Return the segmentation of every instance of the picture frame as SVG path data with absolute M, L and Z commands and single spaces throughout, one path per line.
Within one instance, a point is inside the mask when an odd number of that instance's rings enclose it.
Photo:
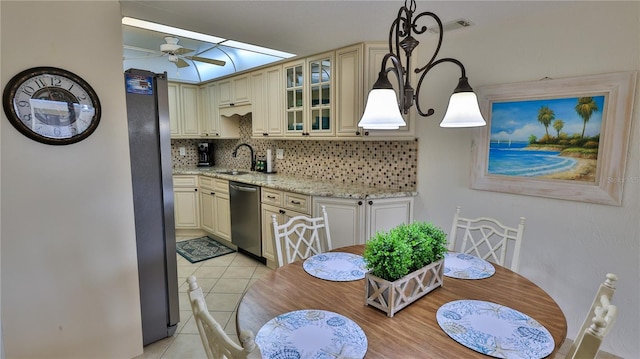
M 637 72 L 633 71 L 557 79 L 544 79 L 537 81 L 484 86 L 478 89 L 478 101 L 487 126 L 475 129 L 472 153 L 471 189 L 509 193 L 609 205 L 621 206 L 625 175 L 625 170 L 637 76 Z M 515 145 L 509 137 L 518 142 L 516 148 L 506 147 Z

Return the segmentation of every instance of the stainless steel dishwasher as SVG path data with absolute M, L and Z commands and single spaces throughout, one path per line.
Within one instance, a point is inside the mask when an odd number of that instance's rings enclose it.
M 230 199 L 232 243 L 238 247 L 239 252 L 248 254 L 266 264 L 266 260 L 262 256 L 261 233 L 260 187 L 239 182 L 229 181 L 229 187 Z

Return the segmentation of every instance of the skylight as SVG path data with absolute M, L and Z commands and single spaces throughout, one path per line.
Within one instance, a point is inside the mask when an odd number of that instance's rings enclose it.
M 128 17 L 122 18 L 123 30 L 124 56 L 123 65 L 124 69 L 134 68 L 147 70 L 155 72 L 167 72 L 169 80 L 190 83 L 199 83 L 264 65 L 295 56 L 295 54 L 200 33 Z M 223 66 L 219 65 L 224 62 Z

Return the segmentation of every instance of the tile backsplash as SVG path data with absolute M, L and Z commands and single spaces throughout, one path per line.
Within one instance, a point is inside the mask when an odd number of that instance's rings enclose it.
M 345 183 L 358 183 L 372 186 L 412 191 L 416 190 L 417 160 L 417 141 L 354 141 L 332 140 L 268 140 L 251 138 L 251 114 L 240 118 L 240 139 L 208 140 L 214 147 L 214 156 L 215 166 L 238 169 L 250 169 L 250 150 L 246 147 L 240 147 L 236 158 L 231 155 L 237 144 L 247 143 L 254 149 L 257 159 L 265 158 L 267 149 L 271 149 L 274 169 L 277 173 Z M 201 139 L 173 139 L 171 143 L 174 168 L 196 166 L 198 159 L 197 144 L 207 140 Z M 276 149 L 284 149 L 284 159 L 276 159 Z M 186 153 L 182 157 L 179 152 L 179 147 L 185 147 Z

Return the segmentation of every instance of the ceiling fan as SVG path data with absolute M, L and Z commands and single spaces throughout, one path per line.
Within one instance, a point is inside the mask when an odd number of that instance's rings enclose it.
M 166 42 L 165 44 L 161 44 L 159 56 L 166 56 L 169 61 L 175 64 L 178 68 L 182 68 L 190 66 L 188 62 L 185 59 L 193 61 L 197 61 L 220 66 L 224 66 L 226 63 L 225 61 L 196 56 L 188 56 L 187 54 L 195 51 L 196 50 L 185 48 L 178 44 L 179 39 L 171 36 L 163 37 Z M 143 51 L 158 54 L 158 51 L 144 49 L 124 46 L 132 50 Z
M 203 62 L 215 65 L 224 66 L 226 62 L 224 61 L 212 59 L 196 56 L 188 56 L 184 54 L 190 53 L 196 50 L 185 48 L 178 44 L 179 38 L 168 36 L 164 38 L 167 43 L 160 46 L 160 50 L 164 53 L 168 55 L 168 61 L 175 63 L 178 68 L 188 67 L 189 65 L 182 57 L 190 60 L 195 61 Z
M 219 60 L 210 59 L 205 57 L 195 56 L 190 56 L 184 55 L 195 51 L 195 50 L 185 48 L 178 44 L 179 39 L 171 36 L 165 36 L 164 40 L 168 43 L 160 45 L 160 51 L 167 55 L 168 59 L 175 64 L 180 68 L 189 66 L 188 62 L 184 61 L 183 57 L 188 60 L 195 61 L 203 62 L 214 65 L 223 66 L 227 63 L 225 61 Z

